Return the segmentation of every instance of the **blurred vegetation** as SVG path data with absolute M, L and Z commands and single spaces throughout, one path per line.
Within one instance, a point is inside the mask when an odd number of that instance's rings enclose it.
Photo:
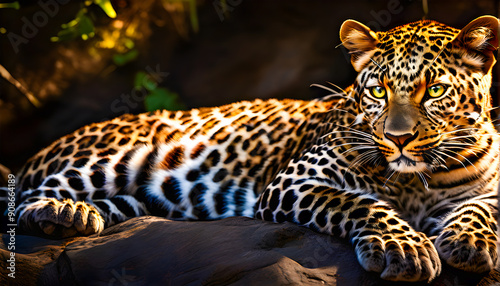
M 181 102 L 178 94 L 169 90 L 166 88 L 157 86 L 159 83 L 154 80 L 150 75 L 143 71 L 138 71 L 135 77 L 134 84 L 134 88 L 140 90 L 146 90 L 147 94 L 144 103 L 147 111 L 151 111 L 160 109 L 175 110 L 183 110 L 187 107 Z
M 57 34 L 50 37 L 50 41 L 55 45 L 81 41 L 92 41 L 86 46 L 89 55 L 96 59 L 105 59 L 108 54 L 111 64 L 106 70 L 110 72 L 134 62 L 140 55 L 140 51 L 137 47 L 139 41 L 146 37 L 141 29 L 143 24 L 140 16 L 136 17 L 131 13 L 126 17 L 120 17 L 121 6 L 128 6 L 133 5 L 126 0 L 85 0 L 78 2 L 80 6 L 73 19 L 66 23 L 60 24 L 60 29 Z M 199 26 L 196 0 L 157 0 L 156 4 L 161 5 L 171 16 L 173 29 L 184 39 L 189 38 L 190 34 L 198 32 Z M 134 88 L 143 88 L 148 92 L 144 100 L 144 106 L 147 111 L 162 109 L 176 110 L 185 108 L 178 94 L 164 87 L 160 87 L 158 82 L 143 80 L 147 75 L 142 71 L 138 70 L 135 77 Z M 24 7 L 17 2 L 0 3 L 0 8 L 20 10 Z M 15 86 L 29 98 L 28 94 L 33 94 L 28 87 L 22 85 L 23 81 L 21 79 L 19 84 Z M 5 36 L 8 30 L 0 26 L 0 37 Z M 14 78 L 8 79 L 3 75 L 11 73 L 4 73 L 0 75 L 11 82 L 18 81 Z M 41 96 L 39 101 L 43 104 L 45 96 Z M 102 12 L 97 11 L 94 7 L 99 7 Z M 7 71 L 0 63 L 0 69 Z M 19 18 L 23 17 L 21 12 Z M 39 96 L 34 94 L 35 98 Z
M 12 8 L 18 10 L 20 7 L 20 5 L 18 1 L 14 1 L 16 2 L 6 3 L 0 3 L 0 8 Z

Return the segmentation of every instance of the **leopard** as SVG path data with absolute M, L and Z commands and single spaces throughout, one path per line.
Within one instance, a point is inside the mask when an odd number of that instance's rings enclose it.
M 492 270 L 498 263 L 497 244 L 499 141 L 493 118 L 494 109 L 490 89 L 498 42 L 499 20 L 492 16 L 481 16 L 460 30 L 433 20 L 421 20 L 383 31 L 374 31 L 356 20 L 346 20 L 340 28 L 340 40 L 357 75 L 353 84 L 344 89 L 333 85 L 314 85 L 329 91 L 327 96 L 309 100 L 287 99 L 258 99 L 219 106 L 179 111 L 159 110 L 136 115 L 126 114 L 110 120 L 85 126 L 57 140 L 27 161 L 16 177 L 16 217 L 19 228 L 28 233 L 57 238 L 98 235 L 106 228 L 136 217 L 150 215 L 175 220 L 211 220 L 242 216 L 278 223 L 289 222 L 341 239 L 351 244 L 360 266 L 386 280 L 401 281 L 431 281 L 441 274 L 442 262 L 463 271 L 482 273 Z

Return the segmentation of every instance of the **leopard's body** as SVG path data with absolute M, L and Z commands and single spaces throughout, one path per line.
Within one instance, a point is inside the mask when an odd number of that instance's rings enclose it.
M 498 19 L 482 16 L 461 31 L 433 21 L 419 21 L 384 32 L 374 32 L 356 21 L 346 21 L 341 30 L 341 40 L 352 55 L 353 66 L 359 73 L 355 83 L 344 92 L 335 93 L 322 99 L 308 101 L 290 100 L 258 100 L 217 107 L 174 112 L 160 111 L 137 115 L 125 115 L 109 121 L 86 126 L 60 139 L 30 159 L 18 177 L 19 226 L 28 231 L 60 236 L 97 233 L 106 227 L 140 215 L 154 215 L 177 219 L 215 219 L 239 215 L 279 222 L 290 221 L 322 232 L 349 239 L 353 244 L 360 263 L 367 270 L 381 273 L 381 278 L 406 281 L 433 280 L 441 271 L 440 257 L 452 266 L 468 271 L 483 272 L 492 269 L 497 263 L 496 230 L 499 140 L 490 116 L 491 68 L 495 61 L 492 53 L 497 47 Z

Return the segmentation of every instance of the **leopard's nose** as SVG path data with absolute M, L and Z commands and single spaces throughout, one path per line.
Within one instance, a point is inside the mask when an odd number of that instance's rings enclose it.
M 418 132 L 414 134 L 410 133 L 407 133 L 399 135 L 394 135 L 390 133 L 386 132 L 385 135 L 388 139 L 395 143 L 399 148 L 403 148 L 404 147 L 416 138 L 418 134 Z

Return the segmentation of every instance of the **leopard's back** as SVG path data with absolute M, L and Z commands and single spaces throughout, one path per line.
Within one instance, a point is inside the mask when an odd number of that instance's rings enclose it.
M 329 100 L 300 101 L 296 100 L 260 100 L 241 102 L 219 107 L 176 112 L 160 111 L 137 115 L 125 115 L 112 120 L 86 126 L 58 140 L 30 159 L 18 176 L 19 201 L 23 203 L 27 198 L 42 197 L 92 202 L 100 211 L 112 213 L 105 219 L 107 226 L 137 215 L 149 214 L 178 219 L 214 219 L 236 215 L 253 216 L 253 209 L 258 196 L 273 177 L 297 151 L 303 149 L 317 134 L 318 120 L 337 102 L 337 98 Z M 144 203 L 145 207 L 139 210 L 132 198 Z

